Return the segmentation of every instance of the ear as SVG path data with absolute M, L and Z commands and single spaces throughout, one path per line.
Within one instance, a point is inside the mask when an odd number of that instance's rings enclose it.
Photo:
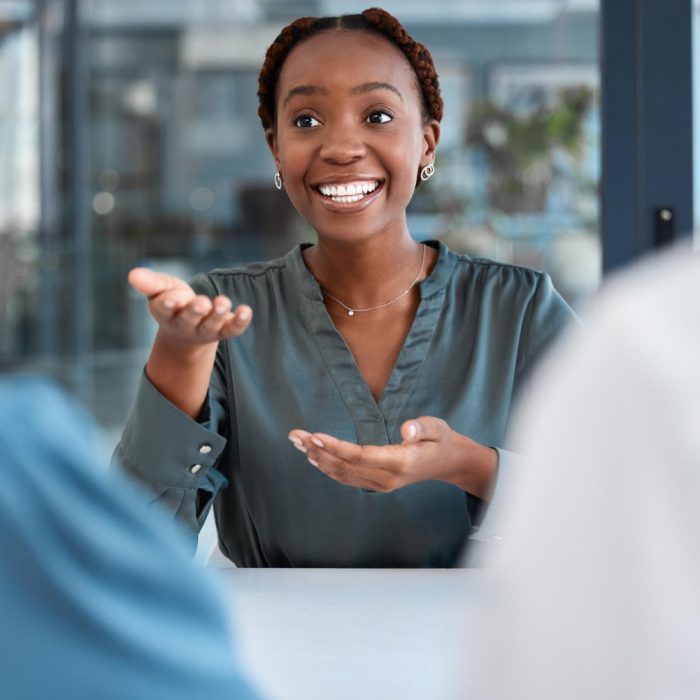
M 423 128 L 423 139 L 420 162 L 416 176 L 416 187 L 420 187 L 421 183 L 420 172 L 422 167 L 430 163 L 434 163 L 435 159 L 435 155 L 440 136 L 440 125 L 436 120 L 430 119 L 425 124 Z
M 274 159 L 276 168 L 278 172 L 281 172 L 281 162 L 279 157 L 279 153 L 277 140 L 276 135 L 274 128 L 269 128 L 265 130 L 265 139 Z
M 440 137 L 440 123 L 433 119 L 429 119 L 425 124 L 423 130 L 423 150 L 421 156 L 421 163 L 425 164 L 429 162 L 433 162 L 435 158 L 435 154 Z

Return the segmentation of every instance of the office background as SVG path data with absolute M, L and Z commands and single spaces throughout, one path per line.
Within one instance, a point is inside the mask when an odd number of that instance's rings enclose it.
M 0 0 L 0 368 L 36 370 L 55 376 L 88 404 L 107 431 L 118 434 L 155 329 L 143 302 L 126 284 L 126 272 L 135 265 L 146 265 L 187 278 L 202 270 L 274 257 L 314 235 L 271 181 L 274 171 L 256 112 L 257 75 L 265 50 L 285 23 L 300 16 L 361 11 L 368 3 L 321 0 Z M 433 51 L 447 107 L 434 179 L 417 192 L 409 212 L 409 226 L 416 239 L 440 238 L 458 251 L 547 270 L 567 299 L 580 309 L 600 286 L 603 275 L 673 237 L 689 232 L 693 222 L 692 60 L 691 21 L 699 10 L 691 0 L 449 0 L 436 4 L 413 0 L 379 3 L 400 18 L 410 32 Z

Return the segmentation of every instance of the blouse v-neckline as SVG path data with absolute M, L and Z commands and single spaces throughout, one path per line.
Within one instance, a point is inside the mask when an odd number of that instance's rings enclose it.
M 444 298 L 446 285 L 455 267 L 456 258 L 443 243 L 430 241 L 426 243 L 438 249 L 438 257 L 430 275 L 419 283 L 420 301 L 416 314 L 392 369 L 379 402 L 376 401 L 346 341 L 333 322 L 323 302 L 323 295 L 319 285 L 304 263 L 303 252 L 310 244 L 302 244 L 287 254 L 287 262 L 292 270 L 302 296 L 302 318 L 314 339 L 327 370 L 352 418 L 361 444 L 389 444 L 397 440 L 401 420 L 411 416 L 401 416 L 401 409 L 413 388 L 435 330 Z

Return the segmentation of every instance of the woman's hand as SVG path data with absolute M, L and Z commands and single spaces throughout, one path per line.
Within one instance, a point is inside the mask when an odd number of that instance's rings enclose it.
M 340 440 L 329 435 L 295 429 L 289 433 L 289 438 L 297 449 L 305 452 L 310 463 L 329 476 L 342 484 L 384 492 L 388 492 L 413 483 L 428 480 L 441 480 L 455 485 L 470 493 L 486 500 L 490 498 L 498 461 L 496 451 L 452 430 L 443 419 L 426 416 L 407 421 L 401 426 L 402 443 L 398 445 L 376 446 L 364 446 Z
M 197 295 L 187 283 L 177 277 L 143 268 L 133 268 L 129 274 L 128 280 L 132 287 L 147 297 L 150 313 L 159 325 L 159 333 L 162 339 L 180 345 L 203 345 L 240 335 L 246 330 L 252 318 L 252 311 L 248 305 L 240 305 L 232 312 L 232 301 L 227 296 L 218 296 L 213 299 L 203 295 Z
M 218 296 L 212 300 L 203 295 L 197 295 L 187 283 L 173 276 L 142 268 L 134 268 L 129 274 L 128 280 L 132 287 L 147 297 L 150 311 L 159 328 L 146 368 L 146 374 L 152 383 L 164 397 L 192 418 L 197 419 L 206 398 L 219 341 L 242 334 L 248 327 L 252 318 L 252 309 L 246 305 L 240 305 L 233 312 L 231 300 L 224 296 Z

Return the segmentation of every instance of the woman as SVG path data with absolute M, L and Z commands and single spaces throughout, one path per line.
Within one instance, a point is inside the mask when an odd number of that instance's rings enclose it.
M 340 18 L 303 18 L 287 26 L 269 49 L 260 76 L 260 117 L 277 167 L 276 182 L 318 234 L 317 245 L 302 245 L 276 261 L 199 276 L 191 287 L 180 280 L 139 268 L 130 273 L 129 282 L 146 296 L 159 329 L 136 400 L 117 453 L 124 466 L 148 484 L 179 518 L 197 531 L 214 499 L 221 550 L 237 564 L 247 566 L 449 566 L 454 562 L 508 460 L 503 441 L 512 398 L 529 366 L 572 314 L 546 276 L 531 270 L 458 256 L 439 243 L 419 244 L 410 237 L 405 210 L 417 185 L 432 175 L 443 108 L 431 53 L 409 37 L 395 18 L 379 9 Z

